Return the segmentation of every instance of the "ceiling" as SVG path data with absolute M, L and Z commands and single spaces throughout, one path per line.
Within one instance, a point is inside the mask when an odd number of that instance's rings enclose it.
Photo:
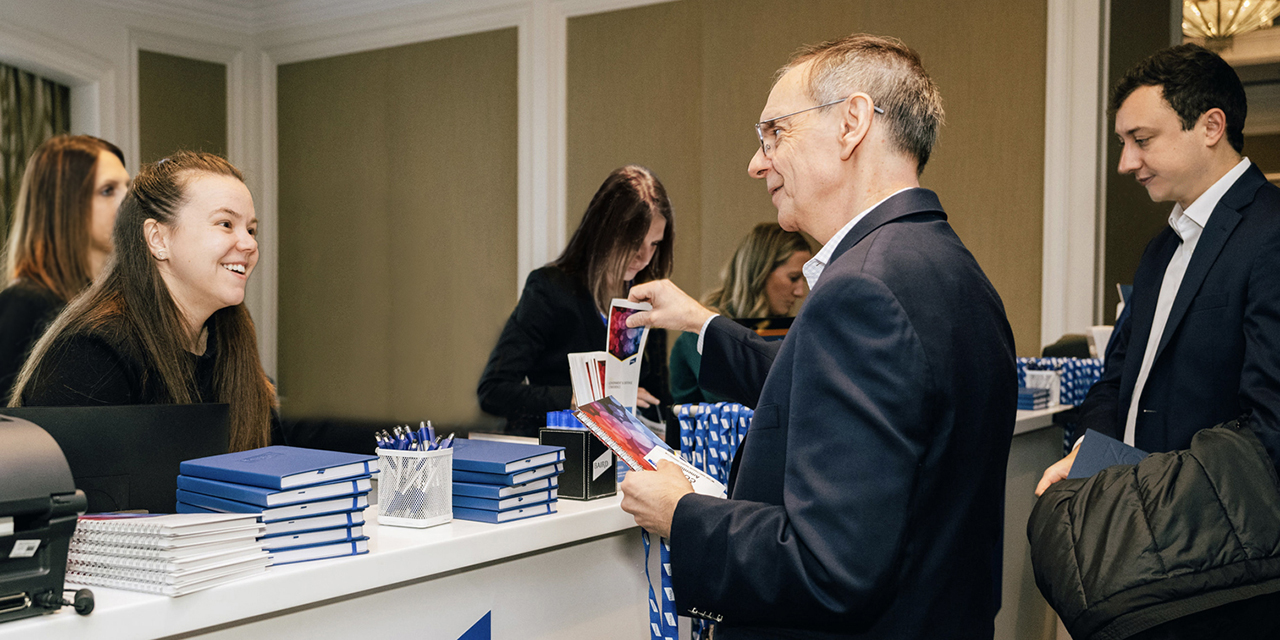
M 347 18 L 412 5 L 429 5 L 443 0 L 86 0 L 100 5 L 167 17 L 194 23 L 250 34 L 308 25 L 335 19 Z

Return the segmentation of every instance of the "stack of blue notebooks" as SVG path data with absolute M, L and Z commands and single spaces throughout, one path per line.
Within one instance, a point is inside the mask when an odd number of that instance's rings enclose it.
M 492 523 L 500 523 L 557 512 L 558 475 L 564 471 L 564 447 L 468 439 L 455 441 L 453 449 L 453 486 L 452 509 L 454 518 Z
M 248 451 L 219 455 L 182 462 L 177 480 L 178 513 L 258 513 L 266 528 L 261 540 L 275 565 L 366 553 L 368 537 L 363 534 L 364 510 L 368 505 L 367 495 L 371 487 L 371 474 L 377 471 L 377 457 L 283 446 L 272 446 Z
M 1018 388 L 1018 410 L 1037 410 L 1049 408 L 1049 390 L 1042 388 Z

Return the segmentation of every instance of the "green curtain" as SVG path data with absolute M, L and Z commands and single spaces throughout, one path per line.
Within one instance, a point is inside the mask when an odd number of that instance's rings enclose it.
M 39 145 L 52 136 L 68 132 L 70 127 L 70 88 L 7 65 L 0 64 L 0 248 L 7 237 L 11 226 L 11 212 L 16 201 L 27 160 Z

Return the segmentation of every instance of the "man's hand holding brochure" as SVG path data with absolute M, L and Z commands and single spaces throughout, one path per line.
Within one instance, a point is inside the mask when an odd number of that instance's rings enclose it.
M 664 537 L 670 534 L 670 514 L 674 512 L 674 504 L 684 495 L 692 492 L 715 497 L 727 497 L 726 486 L 677 456 L 670 448 L 610 395 L 599 401 L 579 406 L 574 415 L 634 471 L 628 474 L 621 487 L 624 496 L 623 509 L 636 516 L 637 523 L 646 529 Z M 641 485 L 652 485 L 661 490 L 643 493 L 654 496 L 654 500 L 641 503 L 633 499 L 628 488 Z M 655 515 L 666 513 L 667 518 Z

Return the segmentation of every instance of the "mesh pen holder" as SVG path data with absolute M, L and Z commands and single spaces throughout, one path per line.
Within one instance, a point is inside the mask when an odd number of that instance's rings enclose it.
M 441 449 L 428 451 L 390 450 L 380 448 L 375 451 L 379 457 L 380 477 L 379 481 L 378 522 L 385 525 L 422 528 L 450 522 L 452 518 L 452 449 Z

